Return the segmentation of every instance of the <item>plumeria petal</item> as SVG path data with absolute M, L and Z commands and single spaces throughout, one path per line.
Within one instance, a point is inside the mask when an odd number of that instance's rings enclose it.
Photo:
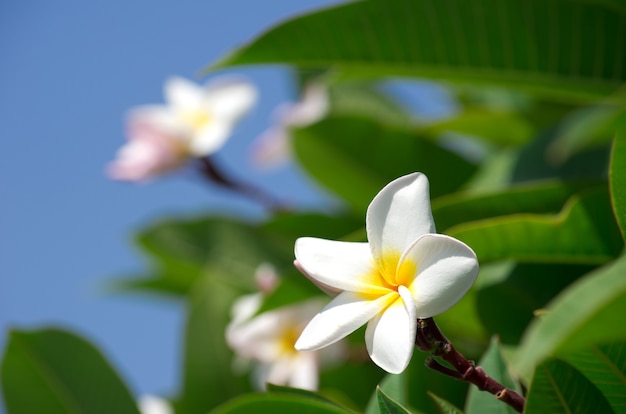
M 292 360 L 292 371 L 288 383 L 288 385 L 292 387 L 310 390 L 317 390 L 319 379 L 319 356 L 317 352 L 308 352 L 304 351 L 299 354 L 298 358 Z
M 179 109 L 187 109 L 196 108 L 202 104 L 204 97 L 204 93 L 203 89 L 192 82 L 180 77 L 171 77 L 165 82 L 164 93 L 166 101 L 172 106 Z
M 255 103 L 257 99 L 257 92 L 255 87 L 248 82 L 238 78 L 232 78 L 228 79 L 220 78 L 208 83 L 205 87 L 205 92 L 206 96 L 204 104 L 216 118 L 222 118 L 234 122 L 246 113 Z
M 384 260 L 384 256 L 396 255 L 398 257 L 421 235 L 435 232 L 435 227 L 430 207 L 428 180 L 424 174 L 414 173 L 394 180 L 382 189 L 368 207 L 366 218 L 366 224 L 368 239 L 372 253 L 378 262 L 380 267 L 384 269 L 386 274 L 391 274 L 395 269 L 396 262 Z M 394 269 L 388 269 L 391 265 Z
M 451 307 L 467 292 L 474 282 L 478 274 L 478 263 L 475 253 L 464 243 L 449 236 L 438 234 L 429 234 L 421 237 L 407 250 L 401 260 L 401 264 L 405 259 L 417 264 L 417 275 L 410 287 L 416 305 L 418 318 L 428 318 L 444 312 Z
M 368 323 L 365 336 L 368 353 L 373 361 L 387 372 L 396 374 L 404 371 L 410 361 L 415 346 L 416 320 L 416 311 L 414 302 L 410 292 L 405 286 L 399 286 L 398 292 L 401 296 L 382 313 Z
M 311 320 L 300 336 L 295 345 L 296 350 L 314 350 L 322 348 L 340 340 L 360 327 L 389 305 L 397 294 L 393 292 L 372 300 L 351 292 L 343 292 L 335 298 Z
M 295 253 L 296 259 L 309 277 L 333 288 L 347 291 L 386 294 L 389 290 L 375 283 L 378 273 L 374 266 L 369 247 L 367 243 L 344 242 L 305 237 L 297 239 L 295 245 Z
M 189 149 L 192 154 L 198 156 L 203 156 L 211 154 L 215 152 L 222 147 L 231 135 L 232 127 L 232 123 L 228 122 L 223 122 L 219 120 L 215 120 L 210 122 L 197 133 L 189 143 Z

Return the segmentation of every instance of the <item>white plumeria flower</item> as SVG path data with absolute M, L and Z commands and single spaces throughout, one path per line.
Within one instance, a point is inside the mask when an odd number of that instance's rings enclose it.
M 169 402 L 161 398 L 151 395 L 144 395 L 139 399 L 138 403 L 138 407 L 141 414 L 173 414 L 174 410 Z
M 227 342 L 240 357 L 257 362 L 255 373 L 255 384 L 260 389 L 264 389 L 266 383 L 270 383 L 311 390 L 316 390 L 318 385 L 319 367 L 319 354 L 315 352 L 299 352 L 295 350 L 294 344 L 307 322 L 323 307 L 323 303 L 313 300 L 272 310 L 253 317 L 260 307 L 263 298 L 262 293 L 242 296 L 233 304 L 233 319 L 227 328 L 226 335 Z
M 279 106 L 274 112 L 273 116 L 275 120 L 274 125 L 263 133 L 252 146 L 252 155 L 254 163 L 261 168 L 268 168 L 276 166 L 288 161 L 291 151 L 290 136 L 289 129 L 295 127 L 302 127 L 312 124 L 325 116 L 329 108 L 328 92 L 323 85 L 316 83 L 310 83 L 304 90 L 300 101 L 293 103 L 286 103 Z
M 378 366 L 391 373 L 400 373 L 406 368 L 412 356 L 418 318 L 428 318 L 441 313 L 453 306 L 470 288 L 478 275 L 478 263 L 475 253 L 465 244 L 449 236 L 436 234 L 430 206 L 428 180 L 424 174 L 415 173 L 396 179 L 381 190 L 367 209 L 366 223 L 368 243 L 344 242 L 312 238 L 299 238 L 295 245 L 296 264 L 303 273 L 326 292 L 336 296 L 325 308 L 310 321 L 295 345 L 297 350 L 316 350 L 340 340 L 368 322 L 365 337 L 368 354 Z
M 221 148 L 229 137 L 235 124 L 252 106 L 256 100 L 256 89 L 249 83 L 240 79 L 228 78 L 218 78 L 203 86 L 199 86 L 180 77 L 173 77 L 166 81 L 164 89 L 166 104 L 141 106 L 129 111 L 127 132 L 128 142 L 118 153 L 117 159 L 109 166 L 109 175 L 115 179 L 134 181 L 149 179 L 157 175 L 182 166 L 190 157 L 200 157 L 212 154 Z

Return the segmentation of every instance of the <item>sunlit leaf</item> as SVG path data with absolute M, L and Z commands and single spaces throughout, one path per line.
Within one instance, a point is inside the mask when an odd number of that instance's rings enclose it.
M 340 414 L 351 413 L 350 411 L 338 407 L 332 404 L 320 401 L 310 398 L 296 395 L 276 394 L 248 394 L 239 397 L 211 411 L 210 414 L 247 414 L 254 413 L 263 414 L 286 413 L 313 414 Z
M 626 342 L 622 341 L 612 343 L 592 346 L 573 353 L 563 355 L 561 358 L 576 368 L 592 382 L 602 393 L 616 413 L 626 412 Z
M 330 67 L 344 73 L 385 76 L 395 75 L 442 79 L 463 82 L 481 82 L 517 87 L 561 98 L 586 99 L 604 95 L 612 91 L 626 79 L 626 67 L 623 63 L 625 16 L 624 7 L 612 7 L 604 2 L 484 0 L 467 1 L 455 0 L 430 1 L 426 0 L 371 0 L 343 5 L 294 18 L 269 30 L 250 43 L 212 65 L 211 69 L 247 64 L 286 63 L 304 67 Z
M 617 132 L 613 144 L 611 159 L 610 169 L 609 173 L 612 205 L 614 214 L 621 229 L 622 236 L 626 241 L 626 129 L 623 128 Z
M 573 196 L 558 215 L 518 214 L 466 223 L 448 229 L 446 233 L 463 241 L 472 247 L 482 262 L 510 259 L 527 262 L 597 264 L 606 262 L 618 256 L 624 246 L 611 211 L 610 200 L 606 191 L 593 191 L 585 194 Z
M 430 180 L 431 195 L 436 196 L 456 190 L 471 176 L 475 169 L 473 165 L 459 156 L 438 146 L 429 140 L 421 138 L 419 134 L 414 131 L 378 123 L 366 119 L 341 117 L 343 118 L 329 118 L 310 127 L 295 131 L 293 144 L 297 158 L 305 169 L 327 188 L 344 199 L 352 205 L 355 211 L 364 213 L 372 199 L 387 183 L 400 176 L 417 171 L 427 174 Z
M 134 399 L 118 375 L 98 350 L 87 341 L 71 333 L 58 329 L 51 328 L 35 331 L 11 330 L 8 343 L 1 367 L 3 396 L 8 414 L 30 414 L 35 413 L 58 414 L 108 414 L 112 413 L 129 414 L 139 414 Z
M 573 351 L 589 345 L 605 343 L 626 338 L 626 325 L 623 320 L 626 310 L 626 255 L 617 260 L 589 274 L 566 289 L 549 304 L 544 315 L 534 320 L 525 333 L 514 361 L 516 371 L 528 380 L 534 366 L 549 356 Z
M 501 191 L 478 194 L 460 192 L 437 198 L 432 201 L 433 216 L 439 232 L 443 232 L 452 226 L 466 222 L 485 219 L 518 213 L 556 213 L 560 211 L 567 200 L 573 195 L 584 189 L 606 187 L 606 181 L 592 180 L 563 181 L 551 180 L 541 181 L 516 185 Z
M 609 414 L 614 412 L 605 398 L 595 386 L 577 370 L 570 365 L 559 359 L 550 359 L 537 367 L 535 374 L 528 393 L 524 414 L 564 413 L 583 414 Z

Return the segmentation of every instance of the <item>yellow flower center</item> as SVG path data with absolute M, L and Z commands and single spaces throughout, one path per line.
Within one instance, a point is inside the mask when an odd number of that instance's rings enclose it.
M 211 116 L 208 112 L 195 109 L 196 110 L 187 110 L 180 113 L 179 115 L 182 122 L 188 125 L 192 128 L 197 130 L 202 128 L 206 126 L 211 120 Z
M 402 265 L 398 267 L 401 254 L 395 251 L 390 251 L 384 253 L 378 262 L 373 266 L 372 270 L 365 278 L 365 282 L 371 285 L 384 288 L 393 291 L 397 291 L 399 286 L 404 286 L 409 288 L 415 276 L 417 269 L 417 265 L 412 260 L 406 259 L 402 262 Z M 381 296 L 380 290 L 360 292 L 366 296 L 378 297 Z
M 298 352 L 295 348 L 295 344 L 300 335 L 302 330 L 295 326 L 287 326 L 282 332 L 279 338 L 279 343 L 278 343 L 280 354 L 286 355 L 297 354 Z

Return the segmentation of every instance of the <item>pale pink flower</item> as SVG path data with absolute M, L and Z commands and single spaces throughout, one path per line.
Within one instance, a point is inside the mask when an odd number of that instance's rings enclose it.
M 252 157 L 254 164 L 261 168 L 268 168 L 275 167 L 287 161 L 291 155 L 290 128 L 307 126 L 319 120 L 327 114 L 329 108 L 328 93 L 324 85 L 313 83 L 305 87 L 301 100 L 295 103 L 291 102 L 280 105 L 274 112 L 274 125 L 260 135 L 252 146 Z
M 127 135 L 128 141 L 119 151 L 116 158 L 108 167 L 109 175 L 115 179 L 133 181 L 147 180 L 164 173 L 182 167 L 191 157 L 201 157 L 214 153 L 222 147 L 231 134 L 235 124 L 252 106 L 256 99 L 256 89 L 246 81 L 231 79 L 216 79 L 203 86 L 199 86 L 182 78 L 174 77 L 165 82 L 164 92 L 166 104 L 141 106 L 129 111 L 127 123 Z

